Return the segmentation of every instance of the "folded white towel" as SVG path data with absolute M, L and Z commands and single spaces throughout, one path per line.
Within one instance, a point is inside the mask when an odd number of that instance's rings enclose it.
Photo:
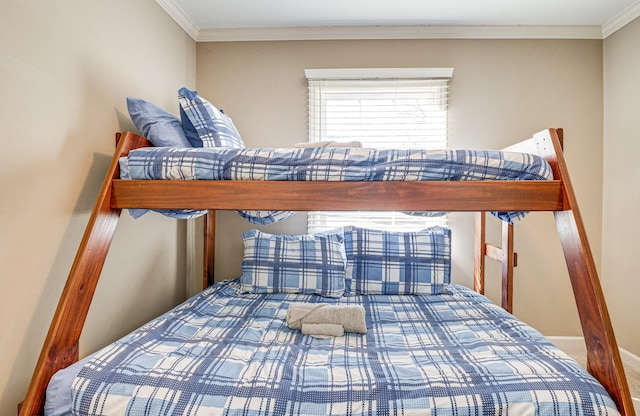
M 344 147 L 351 148 L 363 148 L 362 143 L 354 140 L 354 141 L 345 142 L 331 141 L 307 142 L 296 143 L 293 147 L 304 148 L 323 148 L 321 147 L 338 148 Z
M 330 324 L 341 325 L 346 332 L 366 333 L 365 308 L 361 305 L 336 305 L 312 303 L 290 303 L 286 315 L 286 323 L 289 328 L 301 330 L 303 324 Z

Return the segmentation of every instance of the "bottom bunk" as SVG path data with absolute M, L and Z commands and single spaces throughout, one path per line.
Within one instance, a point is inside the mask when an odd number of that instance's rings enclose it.
M 334 299 L 305 294 L 243 294 L 239 281 L 220 282 L 90 357 L 56 375 L 49 387 L 47 409 L 64 415 L 72 408 L 76 415 L 115 414 L 143 415 L 206 414 L 245 415 L 424 415 L 428 414 L 455 415 L 533 414 L 538 415 L 617 415 L 616 406 L 602 386 L 576 362 L 546 340 L 542 335 L 484 297 L 464 287 L 451 285 L 437 295 L 357 295 Z M 294 305 L 310 302 L 344 305 L 363 305 L 367 333 L 346 333 L 340 337 L 318 338 L 287 327 L 287 310 Z

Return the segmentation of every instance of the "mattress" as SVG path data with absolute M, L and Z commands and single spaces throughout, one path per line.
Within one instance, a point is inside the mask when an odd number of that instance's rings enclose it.
M 450 285 L 442 295 L 366 295 L 332 299 L 300 294 L 240 294 L 238 282 L 234 280 L 218 283 L 90 357 L 67 377 L 66 402 L 75 415 L 117 414 L 130 415 L 218 414 L 233 415 L 474 415 L 516 414 L 541 415 L 617 415 L 615 404 L 600 384 L 576 362 L 546 340 L 541 334 L 480 295 L 462 286 Z M 285 321 L 287 309 L 292 302 L 314 302 L 363 305 L 366 312 L 367 333 L 326 339 L 314 338 L 288 328 Z
M 450 181 L 473 180 L 544 180 L 552 178 L 552 171 L 548 163 L 538 155 L 490 150 L 463 150 L 443 149 L 437 150 L 405 149 L 327 148 L 150 148 L 135 149 L 119 162 L 122 179 L 213 180 L 333 181 Z M 269 223 L 289 216 L 271 212 L 266 215 L 244 215 L 249 221 L 259 224 Z M 525 215 L 521 212 L 495 212 L 494 216 L 514 224 Z M 205 213 L 196 211 L 164 211 L 167 215 L 183 218 L 190 218 Z M 142 215 L 145 211 L 133 211 L 134 216 Z

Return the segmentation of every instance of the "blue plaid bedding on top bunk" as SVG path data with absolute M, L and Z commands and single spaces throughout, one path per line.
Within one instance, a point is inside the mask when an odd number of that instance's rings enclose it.
M 222 180 L 337 181 L 428 181 L 491 180 L 543 180 L 552 178 L 551 168 L 543 158 L 530 154 L 489 150 L 454 150 L 450 149 L 434 150 L 410 149 L 324 148 L 152 148 L 133 149 L 121 162 L 122 177 L 126 179 Z M 511 223 L 516 222 L 523 217 L 524 213 L 500 212 L 493 215 Z M 196 216 L 197 212 L 188 212 L 181 217 Z
M 443 295 L 368 295 L 334 299 L 292 294 L 238 295 L 238 281 L 217 284 L 101 351 L 85 365 L 73 383 L 73 413 L 79 415 L 329 415 L 617 415 L 615 405 L 602 386 L 574 361 L 548 342 L 537 332 L 483 297 L 463 287 L 450 285 Z M 290 302 L 322 302 L 363 305 L 366 311 L 367 334 L 352 334 L 330 339 L 311 338 L 286 327 L 285 316 Z

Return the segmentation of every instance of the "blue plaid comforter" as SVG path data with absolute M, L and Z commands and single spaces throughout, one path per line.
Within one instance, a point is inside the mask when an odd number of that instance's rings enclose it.
M 537 332 L 486 299 L 465 288 L 451 285 L 443 295 L 431 296 L 378 295 L 356 296 L 334 300 L 310 295 L 238 295 L 237 280 L 217 284 L 101 351 L 85 365 L 73 383 L 73 412 L 77 415 L 382 415 L 616 415 L 615 405 L 600 384 L 574 361 L 549 343 Z M 343 337 L 327 339 L 311 338 L 285 326 L 285 317 L 289 303 L 301 301 L 362 304 L 366 310 L 367 334 L 347 334 Z
M 547 162 L 536 155 L 488 150 L 454 150 L 388 149 L 382 150 L 362 148 L 246 148 L 242 149 L 228 148 L 144 148 L 132 151 L 120 165 L 125 178 L 139 179 L 216 180 L 342 181 L 428 181 L 489 180 L 543 180 L 552 178 L 552 172 Z M 522 217 L 522 213 L 501 213 L 493 214 L 509 222 L 515 222 Z

